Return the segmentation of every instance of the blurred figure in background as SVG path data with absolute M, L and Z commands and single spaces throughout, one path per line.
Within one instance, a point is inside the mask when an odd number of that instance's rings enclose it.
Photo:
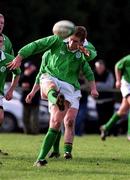
M 14 50 L 13 52 L 12 44 L 10 40 L 7 36 L 3 34 L 3 30 L 5 22 L 4 16 L 1 14 L 0 15 L 0 33 L 2 33 L 4 40 L 4 42 L 2 48 L 3 51 L 9 54 L 14 55 Z
M 99 127 L 103 124 L 107 122 L 107 121 L 112 115 L 114 111 L 114 101 L 113 92 L 111 91 L 114 86 L 114 81 L 115 83 L 114 76 L 111 71 L 108 70 L 106 66 L 105 61 L 101 59 L 99 59 L 99 60 L 95 62 L 95 74 L 94 72 L 95 77 L 96 85 L 99 92 L 100 92 L 99 95 L 98 99 L 96 99 L 96 106 L 98 114 L 99 123 Z
M 29 104 L 26 103 L 25 99 L 27 95 L 31 90 L 33 86 L 33 83 L 35 79 L 37 72 L 37 68 L 31 61 L 24 63 L 24 71 L 20 78 L 19 85 L 21 86 L 22 90 L 22 96 L 21 100 L 24 106 L 23 115 L 24 129 L 24 133 L 29 134 L 38 134 L 39 132 L 39 105 L 40 97 L 39 93 L 36 93 L 36 94 L 32 100 L 33 101 Z

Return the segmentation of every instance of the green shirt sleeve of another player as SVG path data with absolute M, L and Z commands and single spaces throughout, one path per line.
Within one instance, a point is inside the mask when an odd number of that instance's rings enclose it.
M 4 38 L 4 42 L 3 51 L 14 56 L 14 53 L 11 41 L 10 40 L 7 36 L 3 34 Z
M 7 77 L 10 71 L 7 67 L 7 63 L 11 62 L 14 58 L 15 57 L 6 53 L 5 54 L 6 59 L 2 60 L 0 58 L 0 94 L 4 95 L 4 87 L 6 80 Z M 18 68 L 14 70 L 11 70 L 12 73 L 14 78 L 16 77 L 14 76 L 20 75 L 21 71 L 20 68 Z
M 130 55 L 128 55 L 124 57 L 117 62 L 115 66 L 116 66 L 117 70 L 118 68 L 122 73 L 122 78 L 125 79 L 129 84 L 130 82 Z

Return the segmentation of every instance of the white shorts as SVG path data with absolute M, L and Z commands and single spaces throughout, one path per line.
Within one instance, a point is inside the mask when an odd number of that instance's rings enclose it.
M 126 96 L 130 95 L 130 82 L 129 84 L 126 80 L 122 79 L 121 82 L 121 88 L 120 89 L 123 97 L 128 97 Z
M 79 109 L 79 101 L 81 97 L 81 91 L 79 90 L 75 90 L 74 86 L 66 82 L 60 80 L 46 73 L 45 73 L 41 75 L 40 80 L 40 85 L 44 85 L 43 86 L 48 82 L 50 81 L 54 82 L 59 92 L 60 91 L 64 96 L 66 101 L 67 100 L 69 103 L 70 101 L 70 107 L 74 108 Z M 49 101 L 49 108 L 52 105 Z
M 3 95 L 0 95 L 0 106 L 3 107 Z

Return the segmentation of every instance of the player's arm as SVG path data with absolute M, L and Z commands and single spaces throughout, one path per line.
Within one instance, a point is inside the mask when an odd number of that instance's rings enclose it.
M 13 96 L 13 92 L 17 85 L 20 77 L 21 70 L 19 68 L 14 71 L 16 72 L 13 72 L 12 81 L 10 86 L 5 96 L 6 100 L 11 100 Z
M 31 103 L 32 99 L 35 95 L 38 90 L 40 89 L 40 84 L 39 86 L 40 82 L 40 79 L 41 75 L 46 71 L 44 69 L 46 65 L 46 62 L 44 58 L 44 54 L 42 60 L 42 61 L 39 72 L 38 73 L 36 77 L 34 85 L 31 91 L 27 96 L 25 100 L 26 100 L 27 103 Z
M 38 90 L 40 89 L 40 85 L 35 83 L 34 84 L 34 85 L 31 91 L 27 96 L 25 100 L 27 104 L 28 103 L 31 103 L 32 99 L 35 95 Z
M 26 45 L 22 48 L 19 50 L 18 54 L 14 60 L 12 62 L 8 63 L 8 66 L 6 67 L 10 68 L 10 70 L 14 69 L 18 67 L 20 67 L 22 60 L 32 55 L 34 55 L 45 51 L 49 49 L 51 49 L 52 46 L 58 44 L 61 39 L 59 36 L 55 35 L 51 36 L 44 38 L 38 40 L 33 42 Z
M 121 69 L 118 69 L 117 63 L 115 66 L 115 71 L 116 83 L 115 82 L 116 88 L 120 88 L 121 86 L 121 81 L 122 73 Z
M 123 71 L 125 63 L 127 60 L 127 56 L 123 58 L 116 63 L 115 68 L 115 72 L 116 82 L 115 86 L 116 84 L 116 88 L 120 88 L 121 86 L 122 70 Z
M 94 79 L 94 74 L 91 68 L 87 62 L 86 61 L 83 65 L 82 69 L 83 73 L 88 81 L 89 82 L 90 92 L 91 90 L 91 95 L 94 97 L 98 97 L 99 96 L 98 92 L 96 88 L 95 77 Z

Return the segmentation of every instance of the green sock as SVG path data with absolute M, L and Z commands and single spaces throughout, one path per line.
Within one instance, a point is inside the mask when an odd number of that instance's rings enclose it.
M 45 159 L 46 156 L 53 145 L 53 143 L 54 143 L 58 133 L 59 132 L 54 129 L 50 128 L 49 129 L 43 141 L 42 145 L 38 158 L 38 160 L 42 160 Z
M 128 132 L 127 132 L 129 136 L 130 134 L 130 111 L 128 114 Z
M 109 130 L 110 130 L 114 123 L 115 124 L 120 118 L 120 116 L 116 113 L 115 112 L 108 122 L 104 125 L 103 124 L 104 129 L 108 131 Z
M 64 152 L 66 153 L 67 152 L 71 153 L 72 149 L 72 144 L 70 143 L 65 143 L 64 146 Z
M 59 131 L 54 144 L 53 145 L 53 152 L 59 153 L 59 148 L 61 136 L 62 132 L 61 134 L 61 130 Z
M 52 104 L 56 104 L 57 98 L 55 95 L 56 94 L 56 90 L 55 89 L 51 89 L 50 91 L 49 89 L 48 95 L 47 93 L 48 99 Z

